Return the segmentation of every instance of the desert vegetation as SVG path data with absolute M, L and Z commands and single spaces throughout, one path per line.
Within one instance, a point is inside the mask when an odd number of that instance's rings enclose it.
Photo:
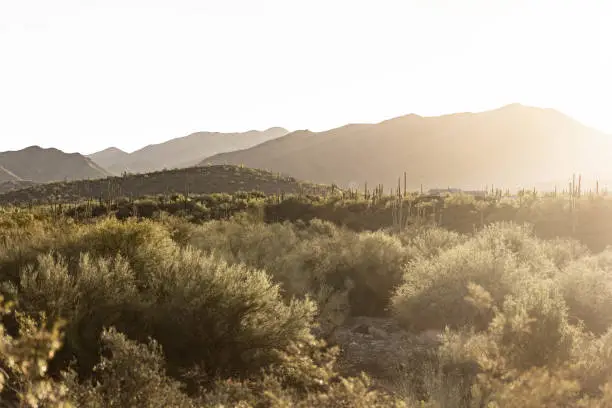
M 362 191 L 326 190 L 325 195 L 299 189 L 295 194 L 254 192 L 173 194 L 134 198 L 116 196 L 43 204 L 31 201 L 15 202 L 0 209 L 0 286 L 2 318 L 0 329 L 0 396 L 3 406 L 44 407 L 483 407 L 603 407 L 612 405 L 612 331 L 611 238 L 607 221 L 612 214 L 612 203 L 604 192 L 543 194 L 523 191 L 514 196 L 496 190 L 479 197 L 463 194 L 430 196 L 398 190 L 386 196 L 381 188 Z
M 125 172 L 121 176 L 37 184 L 32 186 L 15 183 L 11 186 L 6 182 L 4 189 L 0 189 L 0 204 L 7 205 L 72 204 L 85 201 L 91 203 L 110 205 L 121 199 L 142 198 L 146 196 L 159 196 L 167 198 L 180 194 L 185 196 L 216 193 L 234 193 L 255 190 L 269 194 L 296 193 L 324 194 L 331 187 L 298 181 L 294 178 L 276 173 L 239 166 L 219 165 L 158 171 L 144 174 L 133 174 Z

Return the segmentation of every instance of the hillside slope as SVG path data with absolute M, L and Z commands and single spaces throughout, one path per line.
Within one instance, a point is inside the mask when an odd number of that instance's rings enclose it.
M 610 137 L 583 125 L 555 110 L 530 107 L 514 104 L 490 111 L 475 113 L 462 113 L 433 117 L 409 115 L 374 124 L 350 125 L 320 133 L 298 131 L 249 149 L 216 155 L 204 160 L 201 164 L 238 164 L 288 174 L 301 179 L 344 186 L 354 183 L 362 185 L 365 181 L 371 186 L 382 182 L 387 189 L 397 185 L 398 177 L 407 171 L 408 189 L 417 189 L 422 184 L 428 188 L 441 187 L 479 188 L 493 184 L 510 188 L 521 186 L 529 187 L 540 181 L 563 179 L 581 171 L 585 176 L 605 178 L 612 174 L 611 146 Z
M 5 168 L 2 166 L 0 166 L 0 182 L 13 182 L 20 181 L 21 179 L 9 170 Z
M 116 163 L 126 159 L 129 155 L 129 153 L 115 147 L 111 147 L 104 150 L 86 156 L 103 168 L 108 168 Z
M 135 173 L 143 173 L 165 169 L 180 168 L 195 166 L 203 159 L 212 155 L 248 148 L 269 140 L 284 136 L 289 132 L 285 129 L 276 127 L 263 131 L 251 131 L 238 133 L 197 132 L 184 137 L 173 139 L 163 143 L 150 145 L 129 154 L 119 154 L 115 151 L 107 150 L 89 155 L 93 160 L 116 174 L 120 174 L 125 171 Z
M 18 181 L 0 181 L 0 194 L 6 193 L 8 192 L 27 188 L 38 184 L 38 183 L 27 181 L 20 180 Z
M 267 194 L 309 192 L 318 194 L 329 190 L 329 187 L 303 183 L 291 177 L 282 177 L 269 172 L 235 166 L 207 166 L 155 172 L 146 174 L 138 174 L 103 179 L 41 184 L 27 188 L 0 193 L 0 204 L 13 204 L 59 202 L 73 203 L 84 199 L 104 199 L 124 197 L 138 198 L 146 196 L 184 194 L 234 193 L 240 191 L 260 191 Z
M 0 180 L 7 181 L 14 181 L 23 180 L 41 183 L 65 180 L 71 180 L 107 177 L 110 173 L 96 164 L 88 158 L 76 153 L 69 154 L 53 148 L 45 149 L 38 146 L 32 146 L 22 150 L 14 151 L 0 152 L 0 174 Z

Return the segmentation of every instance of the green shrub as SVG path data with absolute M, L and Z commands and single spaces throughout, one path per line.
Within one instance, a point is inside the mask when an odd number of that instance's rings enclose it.
M 61 324 L 56 323 L 48 330 L 44 327 L 46 321 L 38 322 L 28 316 L 20 315 L 19 320 L 19 335 L 12 336 L 6 332 L 5 328 L 0 322 L 0 402 L 2 406 L 15 406 L 31 408 L 41 406 L 56 408 L 72 408 L 68 394 L 68 388 L 60 382 L 56 381 L 48 376 L 48 364 L 50 360 L 61 346 L 62 337 L 60 332 Z M 14 312 L 13 305 L 5 303 L 0 296 L 0 315 L 4 315 Z
M 307 293 L 319 300 L 320 309 L 324 309 L 329 297 L 348 297 L 347 310 L 354 315 L 385 315 L 393 289 L 401 283 L 402 269 L 415 252 L 402 246 L 400 239 L 381 232 L 371 232 L 357 233 L 335 227 L 331 223 L 314 220 L 302 229 L 288 224 L 273 224 L 234 222 L 213 222 L 203 225 L 200 231 L 194 233 L 193 245 L 205 251 L 218 254 L 233 263 L 243 262 L 250 266 L 265 269 L 277 281 L 288 296 L 302 296 Z
M 311 321 L 315 310 L 312 302 L 288 300 L 286 304 L 280 297 L 279 288 L 272 283 L 266 273 L 237 264 L 231 265 L 190 248 L 179 249 L 163 226 L 144 223 L 107 221 L 84 229 L 79 240 L 72 238 L 56 245 L 55 252 L 40 256 L 21 266 L 20 280 L 12 287 L 23 311 L 45 311 L 48 316 L 68 319 L 66 346 L 63 355 L 67 362 L 72 355 L 76 356 L 82 373 L 88 372 L 98 359 L 99 339 L 103 327 L 115 326 L 135 340 L 144 341 L 151 335 L 165 348 L 169 367 L 175 373 L 196 364 L 204 366 L 210 375 L 229 373 L 239 375 L 256 370 L 273 360 L 274 352 L 292 342 L 308 341 Z
M 572 262 L 589 255 L 589 250 L 585 245 L 578 241 L 570 239 L 558 238 L 542 241 L 541 244 L 544 252 L 547 258 L 551 259 L 551 260 L 557 268 L 563 268 Z
M 602 388 L 612 380 L 612 364 L 610 364 L 612 353 L 612 328 L 599 336 L 585 336 L 579 344 L 575 347 L 571 367 L 572 378 L 579 381 L 584 392 L 589 395 L 593 396 L 597 396 L 601 395 Z
M 19 299 L 20 309 L 27 313 L 42 311 L 52 320 L 63 318 L 67 321 L 65 346 L 57 355 L 63 360 L 57 363 L 61 369 L 73 356 L 78 359 L 80 373 L 88 373 L 99 358 L 99 336 L 105 326 L 115 325 L 122 326 L 130 325 L 129 319 L 135 319 L 146 304 L 142 304 L 135 275 L 126 260 L 118 254 L 114 259 L 94 258 L 85 253 L 80 256 L 78 264 L 71 268 L 62 256 L 55 254 L 39 255 L 35 263 L 29 264 L 22 269 L 20 282 L 14 290 L 14 296 Z
M 262 378 L 249 381 L 219 381 L 213 390 L 204 395 L 204 400 L 213 406 L 275 407 L 299 407 L 303 408 L 316 407 L 338 408 L 345 407 L 365 408 L 408 407 L 405 402 L 380 390 L 375 390 L 366 374 L 356 378 L 344 378 L 336 372 L 335 365 L 337 350 L 325 348 L 323 343 L 314 342 L 306 347 L 293 347 L 287 352 L 281 353 L 281 363 L 266 369 Z
M 458 233 L 441 228 L 435 227 L 427 227 L 423 228 L 415 228 L 403 230 L 398 236 L 403 245 L 410 247 L 410 250 L 414 252 L 414 257 L 429 258 L 434 257 L 443 251 L 463 243 L 466 241 L 467 237 Z
M 201 364 L 211 374 L 228 374 L 236 375 L 258 369 L 272 361 L 275 350 L 282 349 L 292 342 L 304 342 L 310 339 L 309 329 L 315 309 L 311 302 L 292 300 L 286 305 L 281 299 L 278 286 L 272 284 L 265 272 L 251 269 L 239 264 L 233 266 L 191 249 L 181 251 L 167 268 L 154 278 L 154 284 L 149 294 L 155 300 L 146 309 L 143 318 L 145 327 L 150 327 L 150 335 L 159 341 L 172 364 L 177 364 L 181 367 L 188 367 L 194 363 Z
M 139 344 L 128 339 L 122 334 L 111 328 L 104 330 L 101 334 L 101 340 L 103 347 L 103 356 L 101 360 L 94 368 L 94 379 L 79 383 L 77 378 L 72 375 L 65 375 L 66 381 L 70 388 L 71 399 L 76 402 L 78 406 L 94 408 L 111 407 L 145 407 L 150 408 L 161 407 L 197 407 L 195 401 L 189 398 L 182 390 L 184 385 L 166 376 L 164 368 L 164 358 L 160 345 L 152 339 L 146 344 Z
M 519 293 L 525 288 L 539 280 L 554 276 L 557 270 L 542 250 L 538 241 L 524 229 L 510 225 L 501 225 L 486 228 L 464 244 L 454 246 L 430 259 L 419 259 L 409 264 L 404 273 L 404 282 L 393 297 L 393 308 L 395 315 L 403 324 L 416 330 L 455 328 L 472 325 L 481 331 L 487 327 L 492 317 L 491 313 L 484 313 L 465 298 L 469 296 L 469 285 L 474 284 L 483 288 L 492 296 L 492 305 L 500 307 L 506 295 Z
M 518 401 L 526 406 L 570 406 L 577 406 L 581 389 L 579 378 L 572 367 L 576 352 L 589 344 L 582 332 L 568 323 L 565 303 L 553 282 L 542 280 L 531 285 L 519 294 L 507 296 L 501 308 L 493 310 L 494 317 L 486 331 L 478 332 L 465 330 L 457 332 L 446 330 L 443 344 L 438 353 L 443 382 L 439 382 L 436 395 L 444 395 L 457 383 L 462 402 L 459 406 L 521 406 Z M 477 296 L 478 289 L 472 287 L 473 299 L 487 299 L 486 291 Z M 593 361 L 583 356 L 582 361 Z M 487 308 L 484 301 L 481 306 Z M 512 395 L 519 400 L 512 400 Z
M 560 293 L 553 283 L 549 281 L 539 281 L 530 285 L 517 294 L 508 296 L 504 301 L 502 308 L 496 314 L 488 330 L 488 335 L 495 343 L 500 350 L 501 355 L 510 368 L 526 370 L 532 367 L 548 367 L 553 368 L 569 360 L 572 354 L 573 348 L 580 338 L 580 332 L 577 328 L 570 326 L 567 320 L 567 307 Z
M 607 251 L 597 255 L 584 257 L 571 263 L 564 268 L 558 279 L 563 296 L 569 308 L 570 319 L 583 321 L 587 329 L 597 334 L 605 333 L 612 324 L 612 316 L 610 312 L 612 308 L 612 252 Z

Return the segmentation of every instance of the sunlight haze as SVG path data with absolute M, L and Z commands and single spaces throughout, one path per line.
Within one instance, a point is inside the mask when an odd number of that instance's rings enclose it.
M 232 132 L 281 126 L 290 130 L 307 129 L 318 131 L 357 122 L 376 122 L 411 113 L 427 116 L 466 111 L 481 111 L 512 103 L 555 108 L 592 127 L 612 134 L 612 3 L 607 1 L 398 0 L 360 1 L 226 0 L 222 1 L 94 0 L 0 0 L 0 151 L 21 149 L 32 144 L 87 154 L 113 145 L 128 151 L 198 131 Z

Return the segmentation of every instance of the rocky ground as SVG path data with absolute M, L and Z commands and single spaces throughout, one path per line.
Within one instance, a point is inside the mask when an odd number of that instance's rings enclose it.
M 340 370 L 347 375 L 358 375 L 362 372 L 367 373 L 377 385 L 388 390 L 396 391 L 406 385 L 406 381 L 413 382 L 414 378 L 406 378 L 405 373 L 413 373 L 421 370 L 415 370 L 415 365 L 420 365 L 423 369 L 426 364 L 435 365 L 435 351 L 441 343 L 441 332 L 429 331 L 418 334 L 412 333 L 402 329 L 392 318 L 354 317 L 345 322 L 341 327 L 337 328 L 329 339 L 329 343 L 339 346 L 341 350 L 339 361 Z

